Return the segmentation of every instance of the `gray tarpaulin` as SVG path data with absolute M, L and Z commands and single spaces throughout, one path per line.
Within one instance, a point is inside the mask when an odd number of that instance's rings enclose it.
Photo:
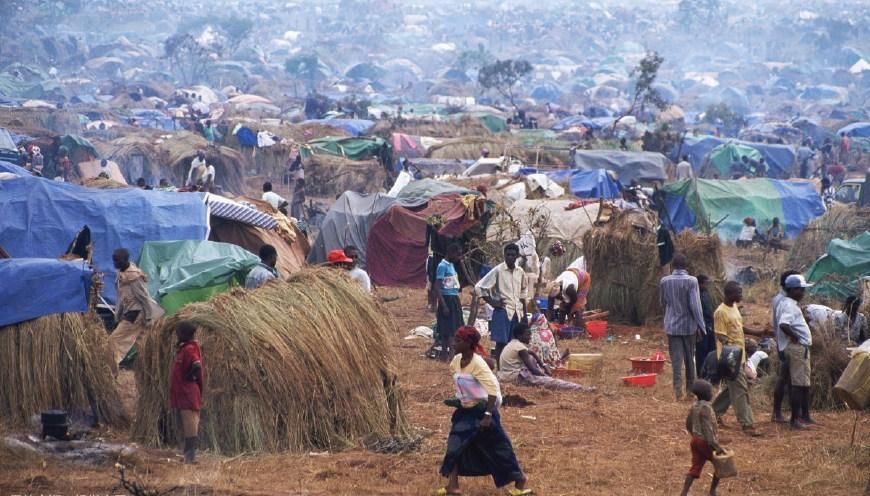
M 668 162 L 666 157 L 660 153 L 648 152 L 630 152 L 610 150 L 595 150 L 589 151 L 577 150 L 574 160 L 574 168 L 580 170 L 606 169 L 615 173 L 620 183 L 628 186 L 632 180 L 647 181 L 659 180 L 663 181 L 667 179 L 665 168 Z
M 361 258 L 360 263 L 365 266 L 368 235 L 372 225 L 390 208 L 397 203 L 397 199 L 381 194 L 366 195 L 348 191 L 341 195 L 326 215 L 308 258 L 308 262 L 312 264 L 318 264 L 326 261 L 326 255 L 330 250 L 341 249 L 348 245 L 355 245 L 359 250 Z

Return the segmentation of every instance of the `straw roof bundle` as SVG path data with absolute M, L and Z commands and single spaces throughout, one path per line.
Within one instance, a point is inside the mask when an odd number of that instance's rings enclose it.
M 130 187 L 128 185 L 122 184 L 114 180 L 102 177 L 97 177 L 95 178 L 89 178 L 82 180 L 82 186 L 89 188 L 100 189 L 117 189 Z
M 0 418 L 14 425 L 24 425 L 29 422 L 31 416 L 47 409 L 63 409 L 74 415 L 93 413 L 97 415 L 98 421 L 116 427 L 125 427 L 129 422 L 123 410 L 119 393 L 113 380 L 111 365 L 113 357 L 106 332 L 100 321 L 92 316 L 73 313 L 51 315 L 0 328 L 0 402 Z
M 272 283 L 251 292 L 239 289 L 217 296 L 207 302 L 188 305 L 150 333 L 143 348 L 137 378 L 140 394 L 133 436 L 155 447 L 173 443 L 179 424 L 169 408 L 169 373 L 176 352 L 174 326 L 183 318 L 198 325 L 197 337 L 203 350 L 205 369 L 204 405 L 200 427 L 202 446 L 224 453 L 333 450 L 390 438 L 403 438 L 410 432 L 403 410 L 404 395 L 397 384 L 396 365 L 390 342 L 397 331 L 382 308 L 353 281 L 341 273 L 330 269 L 313 269 L 294 274 L 287 283 Z
M 492 134 L 479 119 L 467 115 L 457 120 L 436 121 L 425 119 L 382 120 L 377 122 L 370 134 L 376 135 L 388 140 L 391 138 L 392 133 L 399 133 L 418 136 L 424 136 L 442 138 L 456 138 L 466 136 L 491 136 Z
M 592 280 L 589 298 L 589 307 L 609 310 L 612 316 L 639 324 L 643 324 L 661 317 L 662 311 L 659 299 L 659 281 L 666 273 L 664 268 L 660 266 L 655 232 L 656 218 L 651 212 L 638 210 L 617 211 L 610 222 L 587 231 L 583 238 L 583 251 Z M 720 240 L 716 235 L 709 236 L 685 231 L 674 237 L 675 251 L 686 255 L 689 260 L 689 273 L 695 275 L 704 274 L 711 278 L 710 292 L 715 304 L 722 300 L 722 291 L 725 274 Z
M 811 265 L 822 255 L 826 253 L 828 243 L 835 238 L 850 239 L 866 231 L 870 231 L 870 208 L 859 208 L 854 205 L 841 205 L 835 204 L 823 215 L 813 220 L 800 234 L 794 243 L 788 257 L 788 268 L 798 270 L 806 269 Z
M 373 193 L 383 189 L 387 171 L 375 159 L 357 161 L 335 156 L 317 154 L 305 159 L 306 185 L 306 193 L 311 196 L 317 196 L 333 198 L 347 191 L 352 191 L 360 193 Z
M 426 153 L 426 158 L 473 160 L 480 158 L 481 148 L 487 148 L 490 152 L 490 157 L 507 156 L 515 157 L 530 165 L 562 165 L 567 157 L 567 151 L 541 145 L 520 143 L 518 138 L 507 140 L 492 135 L 488 136 L 473 136 L 449 139 L 445 139 L 442 143 L 431 146 Z
M 611 316 L 637 323 L 643 323 L 656 315 L 658 304 L 658 280 L 650 276 L 650 271 L 660 274 L 656 244 L 654 215 L 648 211 L 638 210 L 616 211 L 610 223 L 588 230 L 583 237 L 583 249 L 592 283 L 588 299 L 590 308 L 600 308 L 610 311 Z

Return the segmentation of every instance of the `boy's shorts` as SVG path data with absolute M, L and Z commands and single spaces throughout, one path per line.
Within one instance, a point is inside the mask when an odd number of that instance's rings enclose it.
M 810 387 L 811 383 L 811 375 L 810 352 L 809 347 L 794 343 L 789 343 L 785 349 L 785 353 L 788 365 L 791 385 L 801 387 Z
M 713 450 L 703 438 L 697 436 L 693 436 L 690 444 L 692 457 L 692 465 L 687 475 L 695 479 L 700 478 L 702 470 L 706 462 L 713 460 Z

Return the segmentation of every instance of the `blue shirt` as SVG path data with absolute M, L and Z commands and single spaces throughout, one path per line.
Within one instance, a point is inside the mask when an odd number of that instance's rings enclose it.
M 453 264 L 446 259 L 443 259 L 438 265 L 436 273 L 436 280 L 442 295 L 447 296 L 458 296 L 461 288 L 457 272 Z

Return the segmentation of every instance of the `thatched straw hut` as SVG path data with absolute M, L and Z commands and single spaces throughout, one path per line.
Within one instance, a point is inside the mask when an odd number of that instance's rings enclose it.
M 271 283 L 254 291 L 237 290 L 217 296 L 207 302 L 188 305 L 149 334 L 142 353 L 137 378 L 140 393 L 133 436 L 151 446 L 173 445 L 179 424 L 169 409 L 169 374 L 175 351 L 174 325 L 182 318 L 197 324 L 205 363 L 204 407 L 200 425 L 202 446 L 223 453 L 334 450 L 383 439 L 403 437 L 409 432 L 403 409 L 403 395 L 397 383 L 396 365 L 390 342 L 397 331 L 382 309 L 359 286 L 342 273 L 326 269 L 302 271 L 285 283 Z
M 100 321 L 91 316 L 72 313 L 51 315 L 0 328 L 0 418 L 12 425 L 26 425 L 33 415 L 49 409 L 64 409 L 74 417 L 94 414 L 99 422 L 116 427 L 124 427 L 129 422 L 122 408 L 120 396 L 112 377 L 112 352 L 109 347 L 108 336 Z
M 210 146 L 202 136 L 184 130 L 168 136 L 162 131 L 142 129 L 107 143 L 98 144 L 97 147 L 103 157 L 117 162 L 129 184 L 133 184 L 140 176 L 156 186 L 160 178 L 166 178 L 177 186 L 183 185 L 186 180 L 191 161 L 199 150 L 205 150 L 207 164 L 214 164 L 216 171 L 216 184 L 225 191 L 238 194 L 243 192 L 246 159 L 237 151 L 225 146 Z
M 431 146 L 426 152 L 426 158 L 473 160 L 480 158 L 482 148 L 489 149 L 490 157 L 506 156 L 515 157 L 530 165 L 563 165 L 567 157 L 568 147 L 562 150 L 556 147 L 540 146 L 532 144 L 524 144 L 512 139 L 506 140 L 493 134 L 489 136 L 476 136 L 446 139 L 441 143 Z
M 386 170 L 375 159 L 356 161 L 336 156 L 317 154 L 305 159 L 306 183 L 306 191 L 309 195 L 334 198 L 347 191 L 353 191 L 359 193 L 373 193 L 389 187 L 385 183 L 387 175 Z
M 860 208 L 855 205 L 843 205 L 835 204 L 823 215 L 815 219 L 803 230 L 795 241 L 789 253 L 787 267 L 796 270 L 804 270 L 814 263 L 819 257 L 826 253 L 828 243 L 834 239 L 850 239 L 866 231 L 870 231 L 870 208 Z
M 667 272 L 660 266 L 655 232 L 656 220 L 654 213 L 642 210 L 617 211 L 608 223 L 596 227 L 586 232 L 583 238 L 583 250 L 592 280 L 592 285 L 589 296 L 589 307 L 607 309 L 613 317 L 638 324 L 643 324 L 661 318 L 662 311 L 659 301 L 659 281 Z M 724 268 L 720 242 L 717 236 L 707 236 L 685 231 L 674 238 L 675 249 L 689 257 L 689 273 L 695 275 L 704 274 L 711 278 L 711 292 L 715 301 L 721 300 L 721 289 L 724 278 Z
M 21 133 L 29 134 L 27 130 L 46 130 L 60 135 L 67 134 L 76 134 L 80 132 L 82 127 L 78 115 L 70 110 L 39 108 L 4 108 L 0 115 L 0 127 L 8 128 Z
M 389 140 L 393 133 L 399 133 L 417 136 L 424 136 L 442 138 L 456 138 L 466 136 L 474 136 L 489 137 L 493 135 L 479 119 L 467 115 L 457 120 L 433 121 L 435 120 L 421 119 L 380 120 L 370 132 L 370 134 Z

